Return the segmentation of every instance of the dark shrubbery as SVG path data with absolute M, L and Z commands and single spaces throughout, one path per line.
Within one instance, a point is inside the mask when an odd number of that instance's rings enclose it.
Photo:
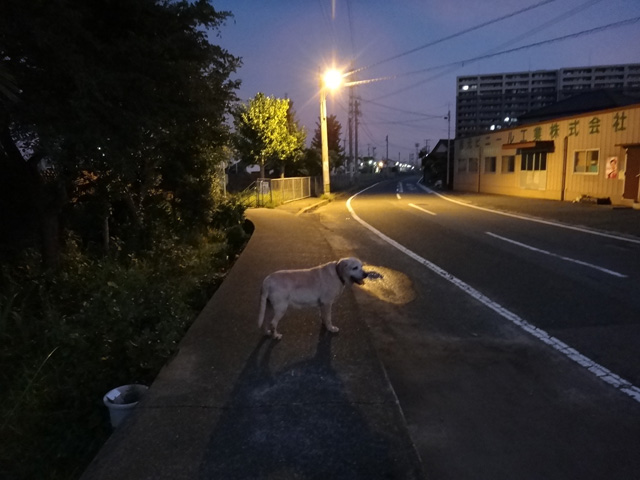
M 108 414 L 102 403 L 102 396 L 110 389 L 123 384 L 138 383 L 150 384 L 171 355 L 188 327 L 219 285 L 231 263 L 249 237 L 240 225 L 245 208 L 231 200 L 219 208 L 220 212 L 213 215 L 217 228 L 204 235 L 191 234 L 188 240 L 162 239 L 146 252 L 100 256 L 87 254 L 73 237 L 66 239 L 60 269 L 54 273 L 42 270 L 39 256 L 31 249 L 0 269 L 0 389 L 3 397 L 0 406 L 0 437 L 4 439 L 0 455 L 0 478 L 73 478 L 79 475 L 110 433 Z
M 0 478 L 39 479 L 76 478 L 111 431 L 101 397 L 112 388 L 131 382 L 150 383 L 172 353 L 184 332 L 219 283 L 246 238 L 238 228 L 243 222 L 243 205 L 222 195 L 223 164 L 230 159 L 230 127 L 225 121 L 237 99 L 239 81 L 231 78 L 241 60 L 210 41 L 231 13 L 214 9 L 211 0 L 90 2 L 83 0 L 44 2 L 2 0 L 0 54 L 0 395 Z

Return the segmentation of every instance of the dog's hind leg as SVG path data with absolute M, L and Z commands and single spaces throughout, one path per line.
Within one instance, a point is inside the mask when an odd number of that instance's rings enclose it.
M 271 323 L 272 329 L 271 334 L 274 339 L 279 340 L 282 338 L 282 334 L 277 332 L 277 327 L 278 323 L 285 313 L 287 309 L 287 305 L 283 306 L 279 305 L 277 306 L 273 305 L 274 314 L 273 318 L 270 323 Z M 269 333 L 266 329 L 265 332 L 268 336 Z

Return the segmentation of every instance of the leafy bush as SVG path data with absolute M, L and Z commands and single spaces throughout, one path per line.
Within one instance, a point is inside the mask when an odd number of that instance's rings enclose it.
M 187 242 L 168 239 L 156 242 L 153 251 L 136 256 L 102 258 L 86 255 L 72 238 L 67 241 L 61 269 L 54 274 L 41 271 L 39 256 L 29 250 L 12 264 L 0 268 L 0 387 L 3 397 L 0 407 L 0 438 L 5 439 L 0 454 L 0 478 L 73 478 L 78 477 L 110 433 L 108 414 L 102 403 L 102 395 L 115 386 L 131 383 L 150 384 L 171 355 L 187 328 L 218 286 L 236 253 L 247 239 L 234 228 L 229 231 L 232 245 L 228 245 L 224 232 L 214 231 L 208 236 Z M 238 213 L 232 209 L 224 216 L 233 217 Z

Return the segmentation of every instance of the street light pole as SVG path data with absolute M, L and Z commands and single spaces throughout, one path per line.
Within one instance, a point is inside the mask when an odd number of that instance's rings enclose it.
M 320 92 L 320 116 L 321 138 L 321 151 L 322 163 L 323 185 L 323 194 L 330 194 L 330 182 L 329 165 L 328 144 L 327 120 L 326 105 L 326 86 L 321 79 Z
M 327 115 L 326 98 L 326 94 L 327 90 L 335 90 L 342 84 L 342 73 L 334 69 L 329 69 L 320 79 L 320 105 L 321 147 L 323 179 L 323 194 L 330 194 L 329 154 L 328 149 Z

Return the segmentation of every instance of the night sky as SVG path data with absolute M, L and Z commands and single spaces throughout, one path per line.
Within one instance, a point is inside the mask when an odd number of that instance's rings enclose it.
M 416 151 L 416 145 L 434 147 L 439 138 L 447 138 L 447 110 L 452 113 L 451 136 L 454 136 L 456 76 L 640 62 L 640 0 L 494 0 L 487 2 L 466 0 L 213 0 L 215 9 L 231 11 L 233 16 L 211 41 L 242 57 L 243 65 L 234 77 L 242 80 L 239 96 L 244 102 L 259 92 L 281 98 L 287 97 L 293 100 L 298 120 L 306 127 L 309 141 L 313 134 L 319 114 L 319 72 L 332 65 L 349 70 L 350 65 L 359 70 L 357 80 L 385 79 L 355 87 L 361 102 L 359 155 L 375 154 L 378 159 L 386 156 L 386 135 L 389 139 L 389 158 L 406 162 Z M 328 100 L 328 114 L 337 116 L 343 127 L 343 138 L 347 139 L 348 92 L 344 88 Z M 495 56 L 489 55 L 573 34 L 571 38 Z M 624 21 L 628 23 L 586 34 L 580 32 Z

